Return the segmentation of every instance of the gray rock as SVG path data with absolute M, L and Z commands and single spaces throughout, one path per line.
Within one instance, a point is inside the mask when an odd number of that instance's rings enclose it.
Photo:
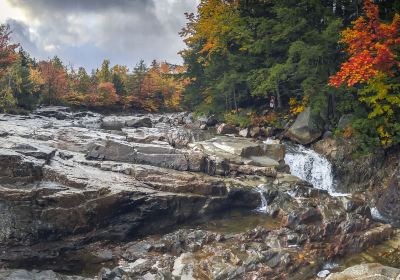
M 248 128 L 243 128 L 245 129 L 241 129 L 239 132 L 239 135 L 243 137 L 250 137 L 250 132 Z
M 220 134 L 236 134 L 237 132 L 237 130 L 235 126 L 223 123 L 217 127 L 217 133 Z
M 400 269 L 384 266 L 380 264 L 374 263 L 369 263 L 363 264 L 358 265 L 348 268 L 341 272 L 332 274 L 327 277 L 326 280 L 346 280 L 350 279 L 355 280 L 361 280 L 365 279 L 378 280 L 399 279 L 400 275 Z
M 138 128 L 145 127 L 150 128 L 152 127 L 152 123 L 151 119 L 147 117 L 142 117 L 144 118 L 134 118 L 126 120 L 126 126 L 129 127 Z
M 102 120 L 101 126 L 103 129 L 114 130 L 120 130 L 125 126 L 126 122 L 126 120 L 121 117 L 111 116 L 107 117 L 104 117 Z
M 66 107 L 56 106 L 50 106 L 48 107 L 43 107 L 39 108 L 34 111 L 34 114 L 42 116 L 55 118 L 59 120 L 64 120 L 69 118 L 72 116 L 70 112 L 70 108 Z
M 57 150 L 53 148 L 38 145 L 21 143 L 22 144 L 16 144 L 11 148 L 15 151 L 27 156 L 31 156 L 36 158 L 45 160 L 47 162 L 54 156 Z
M 388 187 L 384 190 L 383 194 L 379 199 L 377 204 L 377 208 L 380 214 L 397 224 L 400 224 L 400 176 L 398 170 L 397 173 L 392 177 Z
M 106 140 L 100 144 L 94 143 L 89 144 L 87 148 L 88 152 L 86 156 L 87 159 L 106 160 L 126 162 L 135 162 L 136 152 L 133 146 L 126 143 L 110 140 Z
M 78 276 L 69 276 L 60 274 L 50 270 L 40 271 L 30 271 L 19 269 L 16 269 L 12 270 L 0 270 L 0 279 L 5 280 L 89 280 L 93 278 L 86 278 Z
M 319 116 L 312 114 L 310 107 L 307 107 L 303 112 L 299 114 L 295 122 L 289 129 L 286 133 L 286 137 L 296 142 L 304 145 L 309 144 L 313 142 L 319 138 L 322 134 L 322 129 L 324 124 L 322 119 Z
M 4 149 L 0 149 L 0 181 L 3 183 L 21 181 L 26 182 L 30 182 L 42 179 L 42 169 L 45 163 L 44 161 L 36 159 L 32 157 L 27 157 L 19 153 L 9 150 Z

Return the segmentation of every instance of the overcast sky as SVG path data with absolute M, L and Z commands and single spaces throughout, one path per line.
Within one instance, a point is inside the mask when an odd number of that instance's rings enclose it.
M 9 23 L 13 31 L 13 40 L 18 42 L 33 56 L 39 59 L 44 59 L 57 55 L 66 63 L 70 63 L 75 67 L 83 66 L 90 70 L 99 67 L 103 59 L 108 58 L 112 64 L 122 64 L 132 68 L 141 58 L 150 63 L 151 59 L 164 60 L 174 63 L 181 63 L 181 59 L 177 52 L 185 47 L 178 33 L 185 23 L 184 12 L 194 12 L 197 4 L 198 0 L 0 0 L 0 23 Z

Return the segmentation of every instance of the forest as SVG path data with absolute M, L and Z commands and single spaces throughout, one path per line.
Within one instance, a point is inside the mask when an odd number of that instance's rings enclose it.
M 114 109 L 118 108 L 142 110 L 152 112 L 163 110 L 178 110 L 180 106 L 180 100 L 185 84 L 185 79 L 176 77 L 184 72 L 184 67 L 154 60 L 149 67 L 142 59 L 137 63 L 131 72 L 126 65 L 110 65 L 110 61 L 106 59 L 102 62 L 101 67 L 88 73 L 85 68 L 75 69 L 66 65 L 56 56 L 47 60 L 37 61 L 33 58 L 18 44 L 11 43 L 12 30 L 6 25 L 1 25 L 0 30 L 0 80 L 1 88 L 0 111 L 9 112 L 30 111 L 40 104 L 45 105 L 66 105 L 79 108 Z
M 17 44 L 11 43 L 12 31 L 9 26 L 2 25 L 0 31 L 0 78 L 1 90 L 0 111 L 31 110 L 39 104 L 63 104 L 77 107 L 138 109 L 148 111 L 189 110 L 204 114 L 212 114 L 225 121 L 239 126 L 249 126 L 255 123 L 263 123 L 282 127 L 308 106 L 328 123 L 332 131 L 342 115 L 352 114 L 352 125 L 343 132 L 343 136 L 357 138 L 361 149 L 379 146 L 387 148 L 400 143 L 400 86 L 399 77 L 400 61 L 399 57 L 400 43 L 400 1 L 340 0 L 321 1 L 309 0 L 296 1 L 292 0 L 201 0 L 196 13 L 186 13 L 187 23 L 180 33 L 187 47 L 180 53 L 184 61 L 183 65 L 173 65 L 163 62 L 153 61 L 149 67 L 142 60 L 130 71 L 127 66 L 119 65 L 111 66 L 109 60 L 104 60 L 100 68 L 89 73 L 83 68 L 75 69 L 68 67 L 57 57 L 42 61 L 36 61 Z M 276 102 L 272 111 L 269 105 L 272 97 Z

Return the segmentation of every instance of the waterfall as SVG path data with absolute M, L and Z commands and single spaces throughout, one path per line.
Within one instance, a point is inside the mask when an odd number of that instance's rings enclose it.
M 261 185 L 257 187 L 257 190 L 259 193 L 261 201 L 261 205 L 255 210 L 261 212 L 266 213 L 268 209 L 268 203 L 264 195 L 263 185 Z
M 316 188 L 326 190 L 332 195 L 338 196 L 343 194 L 335 192 L 336 187 L 336 183 L 333 174 L 332 165 L 325 157 L 311 149 L 306 148 L 300 145 L 286 145 L 287 151 L 285 157 L 285 162 L 290 168 L 291 174 L 296 176 L 312 184 Z

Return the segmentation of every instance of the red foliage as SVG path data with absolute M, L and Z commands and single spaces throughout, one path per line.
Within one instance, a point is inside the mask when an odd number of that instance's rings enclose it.
M 44 89 L 43 93 L 45 102 L 50 104 L 54 104 L 54 103 L 64 99 L 68 93 L 68 77 L 65 69 L 59 67 L 51 60 L 47 61 L 41 61 L 39 64 L 39 68 L 42 74 L 44 81 Z
M 371 0 L 364 0 L 364 9 L 366 16 L 362 16 L 353 22 L 353 27 L 342 31 L 340 43 L 347 44 L 344 52 L 350 55 L 349 60 L 343 63 L 338 73 L 330 78 L 329 84 L 333 86 L 338 87 L 345 83 L 350 87 L 358 83 L 363 83 L 376 76 L 379 72 L 384 73 L 389 75 L 393 75 L 396 69 L 400 69 L 400 64 L 395 48 L 399 46 L 400 42 L 400 17 L 397 13 L 392 22 L 387 24 L 380 22 L 378 6 L 374 4 Z
M 0 25 L 0 70 L 4 69 L 13 63 L 18 57 L 19 56 L 15 53 L 15 49 L 20 45 L 18 44 L 11 44 L 10 41 L 11 40 L 10 36 L 12 32 L 10 31 L 10 27 L 7 25 Z

